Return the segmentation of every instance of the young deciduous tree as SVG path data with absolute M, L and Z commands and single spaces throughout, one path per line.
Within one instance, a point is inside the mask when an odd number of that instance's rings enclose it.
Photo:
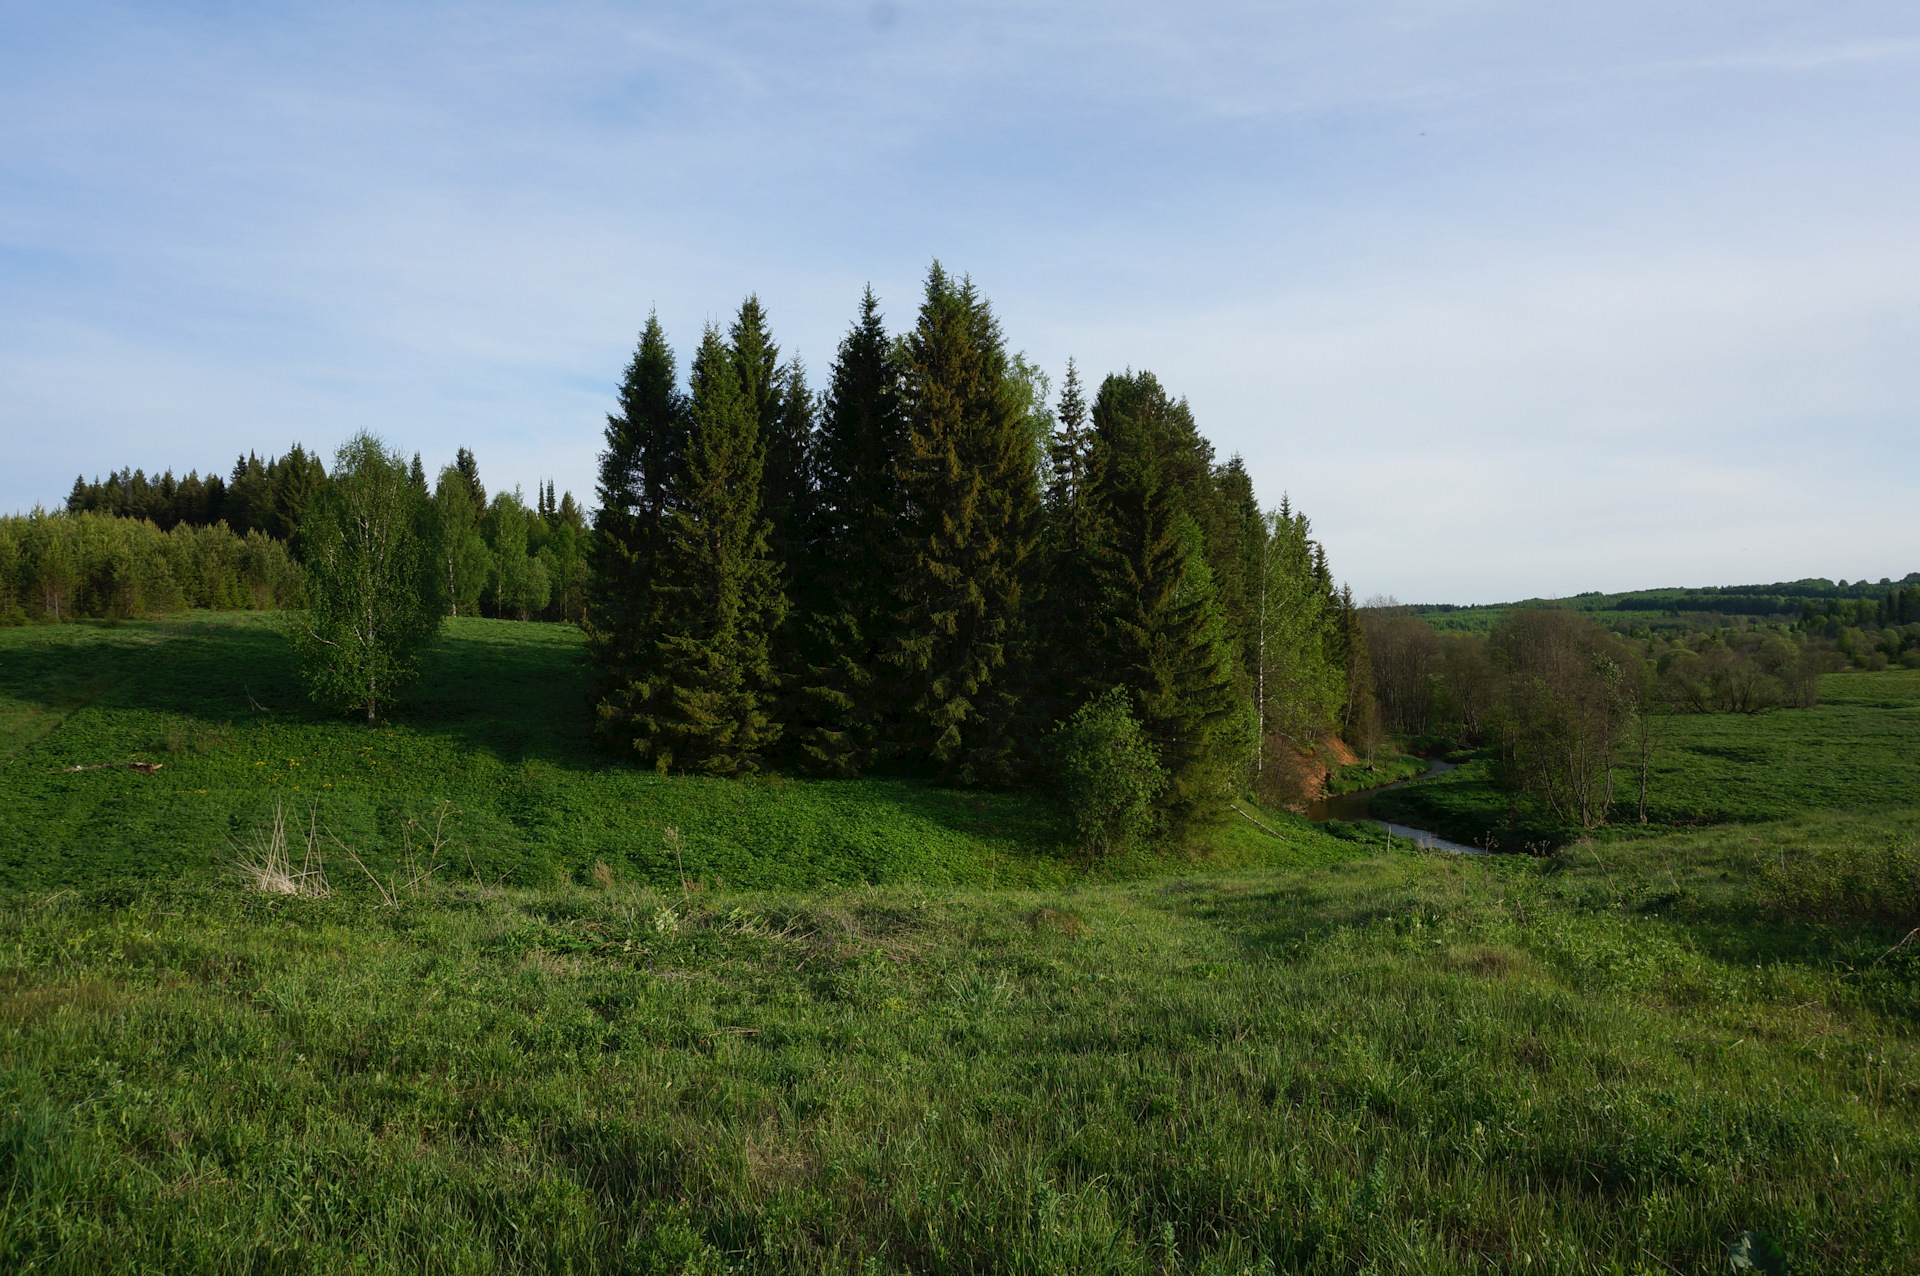
M 530 531 L 534 520 L 517 493 L 496 493 L 482 522 L 483 535 L 487 537 L 492 565 L 487 592 L 490 603 L 500 617 L 526 620 L 547 607 L 552 586 L 545 564 L 531 552 Z
M 444 577 L 443 587 L 453 617 L 478 615 L 479 598 L 492 570 L 492 558 L 477 528 L 480 511 L 472 504 L 472 486 L 456 466 L 443 468 L 432 498 L 433 541 L 438 569 Z
M 439 631 L 446 607 L 423 499 L 410 481 L 406 460 L 364 431 L 343 444 L 336 455 L 333 478 L 310 499 L 300 528 L 309 607 L 291 618 L 291 633 L 302 659 L 303 674 L 316 700 L 363 711 L 368 724 L 417 673 L 418 658 Z
M 1063 798 L 1074 819 L 1086 851 L 1102 855 L 1121 850 L 1150 828 L 1154 817 L 1154 802 L 1168 781 L 1154 751 L 1131 714 L 1130 698 L 1124 688 L 1115 687 L 1087 701 L 1053 737 L 1054 765 Z
M 1507 693 L 1499 730 L 1500 755 L 1496 775 L 1506 785 L 1535 796 L 1562 819 L 1590 829 L 1606 822 L 1612 803 L 1618 754 L 1629 738 L 1639 680 L 1638 655 L 1584 614 L 1556 608 L 1515 608 L 1504 615 L 1491 640 L 1507 666 Z

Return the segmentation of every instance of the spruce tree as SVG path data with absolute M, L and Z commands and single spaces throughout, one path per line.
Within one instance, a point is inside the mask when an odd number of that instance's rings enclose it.
M 763 507 L 773 529 L 770 543 L 777 560 L 788 564 L 803 545 L 808 490 L 807 453 L 812 424 L 810 395 L 805 384 L 804 371 L 797 360 L 783 368 L 779 361 L 779 350 L 771 336 L 764 307 L 756 295 L 748 295 L 728 332 L 728 349 L 748 411 L 756 423 L 766 459 L 761 484 Z
M 476 512 L 476 520 L 480 511 L 484 511 L 488 505 L 487 495 L 478 473 L 477 462 L 474 455 L 469 449 L 462 447 L 456 451 L 455 467 L 468 487 L 468 494 L 472 507 Z
M 780 731 L 768 712 L 774 693 L 770 641 L 786 610 L 776 567 L 768 555 L 769 528 L 760 500 L 765 448 L 750 397 L 719 329 L 709 327 L 694 361 L 681 462 L 668 482 L 650 584 L 653 631 L 651 667 L 641 676 L 632 719 L 632 745 L 639 757 L 660 769 L 728 775 L 752 771 Z
M 1025 637 L 1023 607 L 1039 521 L 1039 496 L 1031 438 L 1007 382 L 1008 362 L 998 323 L 970 280 L 952 281 L 936 261 L 929 274 L 923 304 L 904 351 L 905 446 L 894 470 L 906 504 L 892 558 L 896 629 L 886 659 L 899 678 L 895 746 L 936 763 L 946 777 L 962 782 L 1007 780 L 1018 768 L 1018 693 L 1009 676 L 1020 664 Z
M 1292 806 L 1307 796 L 1303 782 L 1315 765 L 1313 757 L 1323 737 L 1340 729 L 1348 692 L 1344 669 L 1338 664 L 1337 615 L 1331 612 L 1315 567 L 1316 551 L 1306 516 L 1294 513 L 1284 497 L 1280 507 L 1266 516 L 1255 583 L 1250 663 L 1261 750 L 1255 760 L 1255 787 L 1266 800 Z
M 831 774 L 851 775 L 872 762 L 893 699 L 880 657 L 892 644 L 893 595 L 884 568 L 896 551 L 903 505 L 895 472 L 906 442 L 900 395 L 901 368 L 870 285 L 864 292 L 858 319 L 840 343 L 821 404 L 818 432 L 811 450 L 812 491 L 804 553 L 795 561 L 792 589 L 801 665 L 787 713 L 796 749 L 805 766 Z
M 655 657 L 654 645 L 658 635 L 655 586 L 670 480 L 682 459 L 688 407 L 676 384 L 676 360 L 656 315 L 650 315 L 619 389 L 619 411 L 609 415 L 599 467 L 584 628 L 590 652 L 601 672 L 596 714 L 598 731 L 618 748 L 631 746 L 638 701 Z
M 1055 429 L 1050 448 L 1042 543 L 1043 585 L 1034 601 L 1036 711 L 1043 722 L 1063 721 L 1077 709 L 1101 680 L 1088 657 L 1087 638 L 1098 619 L 1098 594 L 1094 584 L 1092 556 L 1098 542 L 1094 434 L 1089 425 L 1083 387 L 1074 360 L 1069 360 L 1055 414 Z
M 1243 750 L 1234 738 L 1234 661 L 1194 504 L 1206 471 L 1206 457 L 1184 403 L 1171 402 L 1150 372 L 1108 376 L 1094 405 L 1099 542 L 1091 558 L 1099 599 L 1087 680 L 1127 687 L 1133 698 L 1137 717 L 1170 777 L 1166 800 L 1175 821 L 1193 818 L 1230 793 Z

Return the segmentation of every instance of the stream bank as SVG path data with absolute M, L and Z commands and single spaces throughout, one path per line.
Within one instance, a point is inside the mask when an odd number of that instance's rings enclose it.
M 1310 804 L 1307 810 L 1307 819 L 1316 822 L 1339 821 L 1354 823 L 1370 823 L 1382 829 L 1388 836 L 1412 840 L 1423 848 L 1444 850 L 1465 854 L 1486 854 L 1485 849 L 1451 841 L 1433 832 L 1377 818 L 1370 813 L 1370 800 L 1374 795 L 1454 769 L 1454 764 L 1439 758 L 1432 758 L 1424 775 L 1318 800 Z

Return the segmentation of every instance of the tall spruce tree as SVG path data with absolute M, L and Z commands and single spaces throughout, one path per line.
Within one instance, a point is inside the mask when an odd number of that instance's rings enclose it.
M 1095 500 L 1098 487 L 1093 433 L 1088 420 L 1086 399 L 1075 361 L 1069 360 L 1054 418 L 1055 428 L 1050 448 L 1042 545 L 1043 585 L 1034 601 L 1036 710 L 1042 722 L 1064 721 L 1096 690 L 1103 685 L 1087 656 L 1087 639 L 1100 615 L 1092 559 L 1100 537 Z
M 1306 781 L 1317 764 L 1313 756 L 1322 737 L 1339 730 L 1349 691 L 1344 669 L 1335 662 L 1342 650 L 1335 631 L 1341 619 L 1330 607 L 1315 566 L 1317 546 L 1311 538 L 1309 521 L 1285 500 L 1265 517 L 1258 569 L 1255 576 L 1251 660 L 1260 749 L 1256 756 L 1254 782 L 1263 799 L 1290 806 L 1307 797 Z
M 600 455 L 584 627 L 590 652 L 601 672 L 596 711 L 598 731 L 618 747 L 630 747 L 634 742 L 635 718 L 654 660 L 658 630 L 656 582 L 670 485 L 682 458 L 687 428 L 687 404 L 676 383 L 676 359 L 656 315 L 650 315 L 622 379 L 617 413 L 608 414 L 605 449 Z
M 840 344 L 821 403 L 818 433 L 811 451 L 812 491 L 805 553 L 796 561 L 791 593 L 801 626 L 801 668 L 788 712 L 796 750 L 805 766 L 831 774 L 849 775 L 872 763 L 892 701 L 880 656 L 892 646 L 894 598 L 884 566 L 892 560 L 901 531 L 902 489 L 894 473 L 906 443 L 900 393 L 902 370 L 870 285 L 863 294 L 859 316 Z
M 779 361 L 779 349 L 771 337 L 765 309 L 756 295 L 748 295 L 728 331 L 729 351 L 748 409 L 757 424 L 766 460 L 761 485 L 764 510 L 772 528 L 770 544 L 777 561 L 789 565 L 804 548 L 809 495 L 808 453 L 813 425 L 813 402 L 798 358 L 783 366 Z
M 755 411 L 726 342 L 717 328 L 708 327 L 694 362 L 682 460 L 668 486 L 649 586 L 653 601 L 652 665 L 641 677 L 632 720 L 632 744 L 638 756 L 659 768 L 728 776 L 758 769 L 761 752 L 780 734 L 768 711 L 775 692 L 770 643 L 786 609 L 775 564 L 768 555 L 770 528 L 762 511 L 761 486 L 765 450 Z
M 1021 666 L 1028 578 L 1039 525 L 1039 492 L 1027 424 L 1007 383 L 1008 360 L 998 323 L 970 279 L 954 282 L 936 262 L 930 270 L 917 324 L 904 343 L 905 447 L 894 469 L 906 503 L 892 559 L 896 626 L 886 659 L 898 678 L 896 747 L 935 762 L 944 775 L 960 782 L 1005 781 L 1020 768 L 1019 692 L 1011 677 Z
M 1234 738 L 1234 660 L 1195 505 L 1206 496 L 1207 456 L 1184 402 L 1171 402 L 1150 372 L 1108 376 L 1093 407 L 1099 541 L 1090 561 L 1098 590 L 1098 622 L 1082 661 L 1088 683 L 1126 686 L 1133 698 L 1136 715 L 1170 777 L 1165 802 L 1177 822 L 1197 816 L 1230 794 L 1244 746 Z

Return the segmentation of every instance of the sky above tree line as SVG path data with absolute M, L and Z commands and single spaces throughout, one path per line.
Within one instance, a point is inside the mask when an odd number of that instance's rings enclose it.
M 1290 492 L 1356 594 L 1463 603 L 1624 588 L 1905 575 L 1920 563 L 1920 10 L 1907 3 L 983 3 L 407 5 L 95 4 L 0 3 L 0 510 L 59 503 L 79 472 L 221 466 L 246 449 L 332 448 L 362 427 L 438 465 L 471 446 L 491 488 L 550 478 L 590 500 L 604 415 L 648 310 L 657 309 L 685 363 L 702 330 L 757 290 L 785 353 L 801 354 L 819 385 L 870 281 L 895 329 L 910 322 L 930 260 L 973 275 L 1017 348 L 1052 372 L 1153 369 L 1223 453 L 1242 453 L 1266 502 Z

